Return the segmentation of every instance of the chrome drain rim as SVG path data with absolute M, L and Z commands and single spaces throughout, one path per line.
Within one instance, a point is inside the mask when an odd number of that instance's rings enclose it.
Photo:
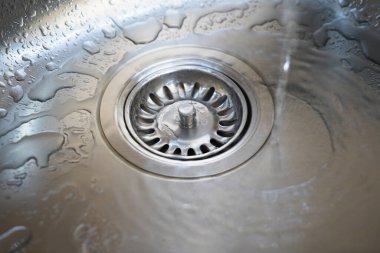
M 238 168 L 241 164 L 252 158 L 265 143 L 273 127 L 274 111 L 272 96 L 261 78 L 253 68 L 238 58 L 217 50 L 200 47 L 182 45 L 160 48 L 143 52 L 130 57 L 129 55 L 122 61 L 118 68 L 111 69 L 102 81 L 104 89 L 99 107 L 99 125 L 105 139 L 108 143 L 110 148 L 118 154 L 121 159 L 134 165 L 136 169 L 162 176 L 178 178 L 197 178 L 215 175 Z M 246 111 L 248 115 L 241 114 L 239 126 L 226 147 L 211 154 L 199 154 L 205 157 L 183 156 L 167 157 L 165 152 L 158 153 L 151 151 L 134 131 L 132 124 L 127 122 L 131 115 L 130 108 L 127 104 L 128 98 L 132 98 L 131 94 L 138 91 L 140 86 L 144 85 L 158 73 L 157 79 L 168 71 L 185 68 L 191 66 L 198 70 L 203 69 L 208 73 L 216 73 L 227 79 L 225 88 L 233 82 L 232 86 L 238 86 L 246 101 L 241 100 L 242 111 Z M 199 103 L 203 106 L 207 106 L 201 101 L 194 101 L 187 99 L 178 101 L 186 104 L 181 110 L 183 119 L 178 121 L 185 127 L 192 129 L 192 109 L 187 108 L 189 103 Z M 248 108 L 243 109 L 244 105 Z
M 166 69 L 162 69 L 144 78 L 129 94 L 124 108 L 125 112 L 124 118 L 128 129 L 136 140 L 145 148 L 151 152 L 167 158 L 183 160 L 191 160 L 202 159 L 221 153 L 235 143 L 239 138 L 244 129 L 248 113 L 248 109 L 244 95 L 233 80 L 221 73 L 213 69 L 197 65 L 183 65 Z

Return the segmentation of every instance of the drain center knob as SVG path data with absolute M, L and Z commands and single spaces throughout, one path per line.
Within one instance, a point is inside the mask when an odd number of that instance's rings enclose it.
M 191 128 L 195 126 L 195 123 L 196 111 L 192 103 L 183 103 L 179 105 L 178 110 L 180 118 L 180 123 L 181 127 L 186 128 Z

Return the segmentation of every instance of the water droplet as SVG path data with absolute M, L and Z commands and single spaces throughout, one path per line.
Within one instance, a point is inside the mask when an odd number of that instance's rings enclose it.
M 25 80 L 26 74 L 24 69 L 20 69 L 16 71 L 14 75 L 17 81 L 21 81 Z
M 314 43 L 319 47 L 325 46 L 329 38 L 329 31 L 333 30 L 338 32 L 344 36 L 349 39 L 354 39 L 359 41 L 361 47 L 366 57 L 372 60 L 377 63 L 380 63 L 380 50 L 378 46 L 378 42 L 380 41 L 380 37 L 378 33 L 373 32 L 373 30 L 368 27 L 364 26 L 360 26 L 356 25 L 353 21 L 346 17 L 338 18 L 330 22 L 325 24 L 320 28 L 313 34 Z
M 42 47 L 46 50 L 50 50 L 50 48 L 47 44 L 43 44 Z
M 6 252 L 13 253 L 20 252 L 20 250 L 26 246 L 30 241 L 32 237 L 32 233 L 31 232 L 27 227 L 23 226 L 15 226 L 0 235 L 0 252 Z
M 30 18 L 31 16 L 31 18 L 36 16 L 37 14 L 36 10 L 32 10 L 29 15 Z
M 141 22 L 139 22 L 126 26 L 123 30 L 123 36 L 130 40 L 136 44 L 142 44 L 151 42 L 155 40 L 162 29 L 162 24 L 154 18 L 152 17 L 151 17 L 145 21 Z
M 3 118 L 7 115 L 8 111 L 6 109 L 2 108 L 0 108 L 0 118 Z
M 23 27 L 24 25 L 24 20 L 22 16 L 21 19 L 20 17 L 19 27 Z
M 30 65 L 33 65 L 33 62 L 32 57 L 26 54 L 22 56 L 22 60 L 25 61 L 31 62 L 30 63 Z
M 81 66 L 80 63 L 74 60 L 70 60 L 64 64 L 63 63 L 62 69 L 56 72 L 49 73 L 45 75 L 32 86 L 28 93 L 29 100 L 44 102 L 48 100 L 53 98 L 59 90 L 67 88 L 74 88 L 76 84 L 73 78 L 67 78 L 71 75 L 86 75 L 98 79 L 99 79 L 102 73 L 98 70 L 93 68 L 89 68 L 85 66 Z M 55 85 L 50 85 L 53 83 Z
M 25 179 L 27 175 L 27 173 L 25 172 L 21 173 L 19 173 L 14 176 L 15 179 Z
M 19 179 L 10 179 L 6 181 L 6 184 L 9 186 L 13 186 L 20 187 L 23 183 L 23 181 Z
M 339 0 L 339 3 L 341 7 L 347 7 L 349 4 L 349 0 Z
M 29 34 L 29 32 L 28 34 L 25 30 L 22 34 L 22 35 L 25 39 L 28 38 Z
M 93 55 L 94 54 L 96 54 L 100 52 L 100 51 L 99 47 L 94 43 L 96 42 L 90 41 L 85 41 L 83 44 L 83 49 L 87 51 L 89 53 Z
M 106 55 L 115 55 L 116 53 L 116 51 L 108 49 L 109 50 L 105 50 L 104 53 Z
M 45 65 L 47 66 L 45 66 L 48 71 L 52 71 L 58 69 L 59 67 L 56 63 L 52 62 L 50 62 Z
M 85 239 L 86 235 L 91 228 L 89 225 L 85 224 L 79 224 L 76 228 L 74 232 L 74 238 L 79 241 L 83 241 Z
M 21 100 L 24 95 L 24 92 L 21 86 L 19 85 L 15 85 L 17 86 L 12 86 L 9 91 L 9 95 L 13 98 L 14 102 L 17 102 Z
M 171 28 L 181 28 L 185 18 L 186 18 L 186 15 L 178 11 L 173 9 L 170 9 L 166 11 L 164 19 L 164 24 Z
M 41 26 L 39 28 L 41 32 L 41 33 L 43 36 L 47 36 L 48 35 L 48 31 L 45 27 Z
M 0 171 L 4 169 L 12 169 L 20 167 L 24 164 L 29 160 L 33 158 L 37 160 L 37 164 L 41 167 L 47 167 L 50 155 L 58 150 L 62 147 L 64 141 L 64 137 L 60 133 L 48 132 L 45 132 L 37 134 L 23 137 L 22 139 L 17 142 L 8 144 L 0 149 Z M 15 154 L 19 154 L 16 157 Z
M 226 13 L 230 12 L 234 10 L 244 10 L 248 9 L 249 5 L 247 3 L 243 2 L 235 1 L 236 2 L 228 1 L 226 3 L 218 4 L 214 4 L 216 5 L 212 7 L 212 9 L 209 8 L 199 9 L 191 19 L 190 24 L 191 29 L 195 29 L 198 24 L 202 18 L 214 13 Z M 251 16 L 253 18 L 262 20 L 260 22 L 266 21 L 269 17 L 268 16 L 272 17 L 271 12 L 269 12 L 265 9 L 260 12 L 267 13 L 264 17 L 258 13 L 254 13 L 256 14 Z M 201 6 L 202 8 L 206 6 L 202 2 Z M 249 20 L 248 22 L 249 24 L 253 21 Z M 266 2 L 271 2 L 272 4 L 272 1 L 263 1 Z M 212 20 L 208 19 L 208 21 L 212 22 Z M 273 1 L 276 2 L 278 1 Z M 205 30 L 207 29 L 202 29 Z
M 116 37 L 116 30 L 114 28 L 110 27 L 102 29 L 102 31 L 104 35 L 105 38 L 112 39 Z
M 10 72 L 11 71 L 6 71 L 3 76 L 4 80 L 8 81 L 8 84 L 13 76 L 14 78 L 14 73 Z

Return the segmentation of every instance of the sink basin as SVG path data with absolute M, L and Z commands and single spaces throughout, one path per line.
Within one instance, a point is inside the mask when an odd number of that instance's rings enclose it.
M 219 1 L 210 0 L 126 1 L 118 0 L 32 1 L 1 1 L 0 54 L 0 252 L 163 252 L 190 253 L 199 252 L 380 252 L 380 214 L 380 156 L 380 3 L 376 1 L 283 0 Z

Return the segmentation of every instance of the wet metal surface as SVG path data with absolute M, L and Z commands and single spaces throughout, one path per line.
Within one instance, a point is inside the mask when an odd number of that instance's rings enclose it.
M 380 4 L 377 0 L 357 1 L 302 0 L 202 1 L 123 1 L 119 0 L 25 1 L 0 1 L 1 20 L 0 25 L 0 252 L 145 252 L 149 253 L 224 252 L 380 252 L 380 156 L 380 47 Z M 203 69 L 210 69 L 230 79 L 218 88 L 206 77 L 204 96 L 216 105 L 220 102 L 215 96 L 236 94 L 227 88 L 237 85 L 244 96 L 231 99 L 232 109 L 241 116 L 233 130 L 227 130 L 227 137 L 233 140 L 221 152 L 206 158 L 191 159 L 209 153 L 205 148 L 181 153 L 173 160 L 162 145 L 157 153 L 142 145 L 132 131 L 150 120 L 135 119 L 128 103 L 129 94 L 144 91 L 156 106 L 161 106 L 160 96 L 173 100 L 167 112 L 160 121 L 171 125 L 170 129 L 197 146 L 215 125 L 209 128 L 199 128 L 203 110 L 210 112 L 205 100 L 186 96 L 186 85 L 172 92 L 164 75 L 158 75 L 152 86 L 144 86 L 142 80 L 159 69 L 174 69 L 173 63 L 179 59 Z M 158 88 L 167 85 L 170 92 Z M 215 121 L 215 114 L 205 114 Z M 176 93 L 181 100 L 174 102 Z M 179 137 L 169 141 L 181 141 Z

